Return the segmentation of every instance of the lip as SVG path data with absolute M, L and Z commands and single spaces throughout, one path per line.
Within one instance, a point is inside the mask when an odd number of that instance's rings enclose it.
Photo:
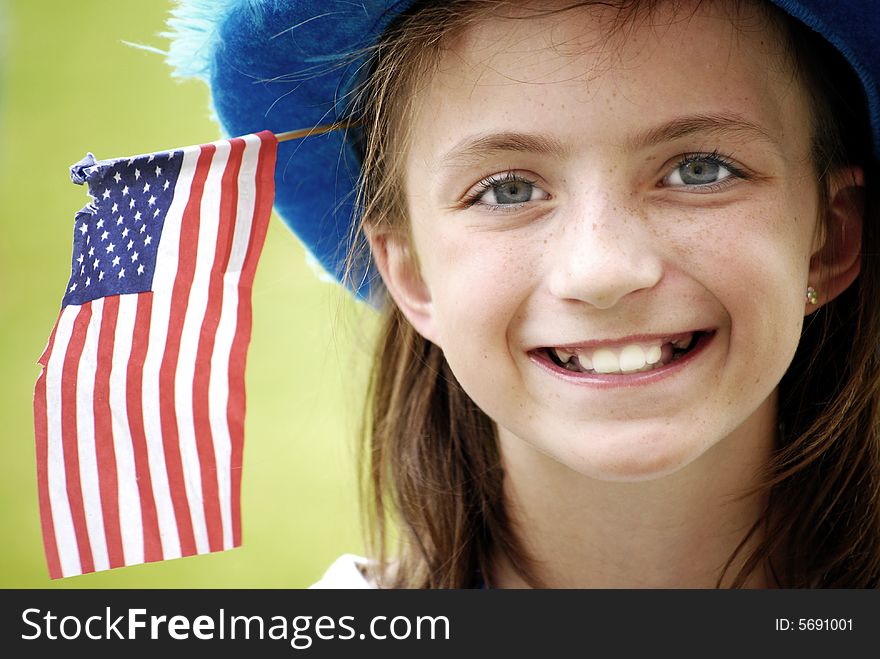
M 562 380 L 576 385 L 600 388 L 617 388 L 649 385 L 673 376 L 691 365 L 698 357 L 702 355 L 715 338 L 717 331 L 713 328 L 665 335 L 635 335 L 611 342 L 586 342 L 551 346 L 569 351 L 594 349 L 600 347 L 611 348 L 641 342 L 651 343 L 658 340 L 673 341 L 699 332 L 698 341 L 682 357 L 663 366 L 649 371 L 626 374 L 597 374 L 575 373 L 557 365 L 544 355 L 541 348 L 530 349 L 527 353 L 528 358 L 539 367 Z

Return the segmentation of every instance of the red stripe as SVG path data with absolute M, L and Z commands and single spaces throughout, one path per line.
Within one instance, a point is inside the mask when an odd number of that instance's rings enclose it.
M 240 503 L 245 411 L 246 407 L 245 386 L 245 374 L 247 351 L 251 336 L 252 305 L 251 291 L 257 263 L 265 240 L 274 197 L 274 178 L 277 144 L 275 136 L 271 132 L 265 131 L 257 134 L 261 141 L 259 162 L 255 179 L 255 206 L 248 247 L 239 282 L 238 316 L 236 329 L 231 348 L 229 371 L 229 399 L 227 409 L 227 416 L 232 446 L 231 459 L 232 477 L 231 492 L 232 504 L 233 546 L 241 545 L 241 510 Z
M 215 258 L 209 279 L 208 298 L 197 351 L 193 388 L 194 421 L 197 447 L 200 459 L 204 507 L 210 550 L 219 551 L 223 549 L 223 528 L 220 507 L 217 467 L 212 434 L 210 425 L 209 388 L 212 356 L 222 309 L 224 275 L 227 268 L 235 230 L 238 195 L 237 183 L 245 142 L 240 139 L 232 139 L 230 143 L 231 149 L 221 184 L 218 231 L 215 249 Z
M 39 506 L 44 547 L 50 578 L 54 580 L 63 576 L 60 563 L 49 494 L 48 477 L 48 446 L 46 368 L 53 350 L 58 321 L 56 321 L 45 350 L 38 361 L 43 367 L 35 386 L 34 404 L 35 444 Z
M 111 296 L 104 299 L 100 333 L 98 343 L 93 402 L 94 408 L 95 446 L 101 503 L 110 568 L 121 567 L 125 564 L 120 527 L 118 497 L 117 467 L 112 426 L 112 412 L 110 404 L 110 377 L 119 304 L 119 296 Z
M 82 573 L 90 573 L 95 571 L 93 558 L 89 541 L 82 496 L 78 457 L 77 415 L 76 392 L 79 363 L 83 351 L 86 333 L 91 316 L 91 303 L 85 303 L 76 316 L 64 360 L 61 378 L 61 412 L 62 440 L 67 491 L 81 564 Z
M 151 322 L 152 294 L 148 292 L 137 295 L 137 308 L 126 380 L 126 391 L 128 422 L 131 436 L 136 476 L 140 500 L 143 527 L 144 559 L 146 563 L 163 560 L 163 554 L 158 519 L 152 485 L 143 415 L 142 385 L 144 364 L 146 357 Z
M 182 555 L 187 556 L 197 553 L 180 452 L 178 427 L 175 409 L 175 374 L 179 357 L 181 338 L 196 262 L 200 216 L 200 206 L 205 183 L 216 147 L 203 144 L 182 220 L 178 253 L 178 267 L 172 292 L 168 332 L 165 350 L 160 368 L 159 382 L 160 392 L 160 415 L 164 449 L 172 500 L 179 531 Z

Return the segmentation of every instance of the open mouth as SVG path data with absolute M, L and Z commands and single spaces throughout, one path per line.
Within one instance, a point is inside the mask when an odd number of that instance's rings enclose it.
M 609 375 L 618 374 L 623 375 L 646 372 L 659 369 L 685 357 L 709 340 L 715 332 L 703 331 L 695 331 L 671 337 L 640 341 L 614 347 L 583 348 L 575 347 L 547 347 L 536 350 L 537 356 L 559 368 L 574 373 Z

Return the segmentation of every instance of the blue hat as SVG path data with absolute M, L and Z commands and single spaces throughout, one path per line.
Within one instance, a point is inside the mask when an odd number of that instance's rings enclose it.
M 209 83 L 215 113 L 227 135 L 241 135 L 267 129 L 276 133 L 345 121 L 346 100 L 364 63 L 350 55 L 373 44 L 393 19 L 414 3 L 410 0 L 181 0 L 169 21 L 172 41 L 168 59 L 178 77 L 200 77 Z M 339 130 L 279 144 L 276 172 L 275 209 L 330 276 L 341 281 L 346 255 L 352 244 L 355 186 L 361 163 L 345 131 Z M 873 132 L 874 154 L 880 154 L 880 12 L 863 3 L 844 0 L 770 0 L 786 12 L 821 34 L 844 55 L 857 73 L 865 89 Z M 356 294 L 365 299 L 382 286 L 369 268 L 357 275 Z

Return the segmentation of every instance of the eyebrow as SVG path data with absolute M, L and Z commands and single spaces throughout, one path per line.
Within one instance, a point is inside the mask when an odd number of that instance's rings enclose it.
M 746 119 L 737 113 L 718 113 L 716 114 L 701 114 L 678 117 L 659 126 L 634 135 L 625 142 L 629 150 L 635 150 L 685 137 L 694 134 L 702 133 L 720 136 L 740 136 L 770 143 L 772 146 L 779 147 L 779 143 L 769 132 L 759 125 Z
M 569 150 L 562 142 L 553 137 L 545 135 L 514 132 L 502 132 L 500 133 L 483 134 L 463 139 L 443 155 L 440 160 L 444 167 L 453 168 L 464 166 L 477 162 L 484 158 L 507 152 L 532 153 L 543 155 L 563 155 Z
M 766 142 L 778 148 L 780 142 L 762 127 L 735 113 L 712 113 L 678 117 L 656 127 L 650 128 L 627 138 L 624 143 L 627 149 L 633 151 L 696 134 L 742 137 Z M 568 145 L 549 135 L 512 132 L 495 133 L 481 134 L 463 139 L 441 156 L 440 161 L 444 168 L 455 168 L 469 165 L 491 156 L 507 152 L 557 156 L 565 156 L 570 150 Z

